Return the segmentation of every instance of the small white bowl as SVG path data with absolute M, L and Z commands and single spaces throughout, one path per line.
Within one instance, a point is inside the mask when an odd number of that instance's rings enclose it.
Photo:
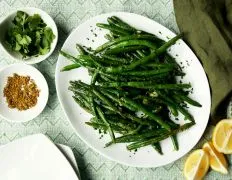
M 38 63 L 44 60 L 50 56 L 54 50 L 56 46 L 58 39 L 58 32 L 57 27 L 53 19 L 47 13 L 40 9 L 31 7 L 27 7 L 25 8 L 21 8 L 14 11 L 4 18 L 2 22 L 0 22 L 0 43 L 2 47 L 3 51 L 4 49 L 6 53 L 16 60 L 28 64 L 33 64 Z M 43 55 L 40 55 L 36 57 L 29 57 L 25 59 L 22 59 L 22 55 L 19 53 L 12 51 L 7 45 L 5 41 L 5 36 L 7 31 L 12 25 L 12 21 L 16 15 L 17 11 L 21 11 L 25 12 L 30 15 L 39 14 L 43 20 L 47 25 L 47 26 L 51 28 L 55 36 L 55 37 L 51 45 L 51 49 L 50 50 L 47 54 Z
M 36 117 L 42 112 L 45 107 L 47 103 L 49 94 L 48 85 L 43 75 L 37 69 L 32 66 L 21 63 L 16 63 L 18 64 L 9 65 L 5 67 L 0 70 L 0 115 L 5 119 L 12 122 L 25 122 L 31 120 Z M 13 109 L 9 108 L 3 93 L 4 87 L 6 86 L 8 77 L 13 75 L 15 73 L 19 75 L 28 76 L 32 79 L 33 79 L 35 83 L 40 91 L 37 104 L 33 107 L 27 110 L 21 111 L 15 108 Z

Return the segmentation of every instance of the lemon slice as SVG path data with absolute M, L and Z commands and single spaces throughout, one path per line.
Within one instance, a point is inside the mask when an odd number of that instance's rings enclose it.
M 213 144 L 217 151 L 218 151 L 225 154 L 231 154 L 232 152 L 232 119 L 224 119 L 226 120 L 221 120 L 216 126 L 213 132 L 213 136 L 212 138 Z
M 209 154 L 209 157 L 210 167 L 214 170 L 221 173 L 226 174 L 228 173 L 227 166 L 228 168 L 228 165 L 225 158 L 223 154 L 217 151 L 213 145 L 212 142 L 208 142 L 203 145 L 203 149 Z
M 209 158 L 207 152 L 206 153 L 203 149 L 199 149 L 197 150 L 196 150 L 190 154 L 185 163 L 184 170 L 184 174 L 187 180 L 199 180 L 203 178 L 207 172 L 209 168 Z

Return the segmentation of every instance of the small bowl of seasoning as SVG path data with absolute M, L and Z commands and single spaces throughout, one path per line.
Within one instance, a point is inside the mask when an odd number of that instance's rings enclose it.
M 20 63 L 19 64 L 15 64 L 7 66 L 1 69 L 0 74 L 0 115 L 5 119 L 14 122 L 25 122 L 31 120 L 39 115 L 43 110 L 46 106 L 49 94 L 48 87 L 47 83 L 44 77 L 37 69 L 32 66 Z
M 58 38 L 58 32 L 57 27 L 53 19 L 44 11 L 40 9 L 31 7 L 27 7 L 25 8 L 21 8 L 17 10 L 12 12 L 3 19 L 0 23 L 0 44 L 5 52 L 12 58 L 18 61 L 28 64 L 33 64 L 38 63 L 44 60 L 50 56 L 54 50 L 56 46 Z

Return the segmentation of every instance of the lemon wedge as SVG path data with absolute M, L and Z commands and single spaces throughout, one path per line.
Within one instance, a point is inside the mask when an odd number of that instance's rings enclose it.
M 199 149 L 197 150 L 196 150 L 190 154 L 185 163 L 184 170 L 184 174 L 186 179 L 189 180 L 199 180 L 203 179 L 203 178 L 207 172 L 209 168 L 209 158 L 207 152 L 206 153 L 203 149 Z
M 214 170 L 221 173 L 226 174 L 228 173 L 228 169 L 227 171 L 228 166 L 227 162 L 225 158 L 224 154 L 221 153 L 216 150 L 212 143 L 213 142 L 208 142 L 203 145 L 203 149 L 208 153 L 209 157 L 209 159 L 210 167 Z
M 221 120 L 216 126 L 213 132 L 212 140 L 213 144 L 217 151 L 218 151 L 225 154 L 232 154 L 232 119 L 223 119 L 225 120 Z

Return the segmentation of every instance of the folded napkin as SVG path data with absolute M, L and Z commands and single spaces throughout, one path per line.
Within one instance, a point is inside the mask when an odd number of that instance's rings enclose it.
M 184 38 L 185 40 L 191 47 L 201 61 L 205 71 L 206 71 L 211 88 L 212 97 L 212 101 L 211 114 L 213 124 L 222 118 L 226 117 L 226 107 L 230 98 L 232 90 L 232 0 L 173 0 L 174 4 L 175 14 L 178 26 L 181 32 L 185 33 Z

